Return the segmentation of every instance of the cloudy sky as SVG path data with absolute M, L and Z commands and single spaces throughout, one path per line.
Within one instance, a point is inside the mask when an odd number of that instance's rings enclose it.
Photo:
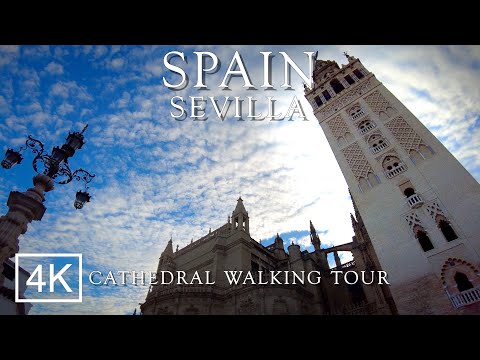
M 88 123 L 85 146 L 69 161 L 73 169 L 82 167 L 96 174 L 91 187 L 92 201 L 81 210 L 73 209 L 74 193 L 82 187 L 78 182 L 58 186 L 46 196 L 47 211 L 42 221 L 32 224 L 20 241 L 20 251 L 28 253 L 83 253 L 84 272 L 118 270 L 155 271 L 159 256 L 170 237 L 180 248 L 226 222 L 240 194 L 249 213 L 252 238 L 268 245 L 277 232 L 289 243 L 293 241 L 309 249 L 308 233 L 309 219 L 316 225 L 324 247 L 351 241 L 352 233 L 349 214 L 352 210 L 348 189 L 320 127 L 303 95 L 302 79 L 292 71 L 292 90 L 283 90 L 283 58 L 278 52 L 285 51 L 303 71 L 308 72 L 308 58 L 303 52 L 319 51 L 319 58 L 345 63 L 343 50 L 359 58 L 443 143 L 476 178 L 480 180 L 480 86 L 480 46 L 298 46 L 49 46 L 35 47 L 1 46 L 0 54 L 0 151 L 21 146 L 29 133 L 41 139 L 48 149 L 61 144 L 69 131 L 80 130 Z M 85 280 L 83 304 L 36 304 L 30 313 L 128 314 L 145 299 L 147 287 L 94 287 Z M 215 97 L 220 108 L 226 96 L 256 99 L 256 113 L 267 111 L 267 95 L 275 98 L 275 112 L 284 114 L 295 96 L 299 99 L 306 114 L 306 121 L 295 115 L 288 121 L 238 121 L 234 116 L 234 102 L 223 122 L 215 113 L 209 96 Z M 6 201 L 11 190 L 23 191 L 32 185 L 31 153 L 26 153 L 24 162 L 8 171 L 0 169 L 0 213 L 7 213 Z M 208 120 L 198 122 L 188 117 L 182 121 L 174 120 L 169 112 L 177 113 L 170 103 L 172 96 L 184 96 L 186 109 L 192 105 L 189 96 L 204 96 Z M 241 54 L 255 89 L 244 89 L 242 78 L 232 78 L 229 91 L 218 88 L 236 50 Z M 197 80 L 197 59 L 193 51 L 210 51 L 219 58 L 218 72 L 205 76 L 206 90 L 193 88 Z M 184 52 L 186 63 L 179 58 L 171 60 L 188 74 L 189 85 L 181 90 L 171 90 L 164 86 L 162 78 L 176 84 L 181 76 L 166 69 L 163 62 L 164 55 L 173 50 Z M 263 90 L 263 59 L 260 51 L 272 51 L 272 80 L 275 90 Z M 203 65 L 210 68 L 211 60 Z

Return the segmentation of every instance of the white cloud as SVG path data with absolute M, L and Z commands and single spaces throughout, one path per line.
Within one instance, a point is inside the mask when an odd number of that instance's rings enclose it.
M 54 62 L 50 62 L 45 68 L 45 71 L 52 75 L 59 75 L 63 74 L 64 70 L 63 66 L 60 64 Z
M 18 105 L 17 108 L 19 111 L 29 113 L 40 112 L 42 111 L 42 107 L 38 101 L 34 101 L 27 105 Z
M 62 116 L 67 114 L 70 113 L 74 112 L 74 106 L 68 103 L 63 103 L 58 107 L 57 112 Z
M 15 45 L 0 45 L 0 67 L 1 67 L 5 65 L 13 64 L 19 55 L 20 51 L 20 50 L 19 46 Z
M 158 76 L 162 75 L 163 71 L 163 65 L 162 65 L 160 60 L 156 60 L 150 62 L 145 65 L 145 70 L 150 73 L 156 76 Z
M 64 98 L 73 97 L 78 100 L 85 101 L 92 101 L 93 97 L 90 95 L 85 86 L 80 86 L 74 81 L 59 81 L 53 85 L 50 89 L 49 95 L 53 97 L 60 97 Z
M 9 112 L 9 105 L 5 99 L 1 94 L 0 97 L 0 113 L 5 114 Z
M 112 69 L 117 70 L 121 69 L 124 65 L 125 64 L 125 60 L 122 58 L 116 58 L 111 60 L 110 65 Z
M 98 45 L 100 46 L 95 46 L 94 58 L 97 59 L 102 57 L 109 52 L 107 47 L 103 45 Z
M 56 58 L 60 59 L 66 56 L 70 53 L 66 48 L 62 47 L 54 47 L 53 51 L 54 55 Z
M 7 54 L 13 54 L 18 55 L 19 53 L 20 47 L 17 45 L 0 45 L 0 53 Z
M 91 45 L 84 45 L 82 48 L 83 53 L 86 55 L 90 54 L 91 50 L 92 52 L 93 46 Z
M 42 46 L 28 47 L 22 47 L 22 55 L 29 58 L 36 59 L 50 56 L 50 49 L 48 45 L 40 45 Z

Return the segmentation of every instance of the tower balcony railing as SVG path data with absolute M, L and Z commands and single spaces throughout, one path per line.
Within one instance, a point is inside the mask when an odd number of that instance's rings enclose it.
M 356 113 L 352 115 L 351 114 L 351 119 L 354 121 L 358 120 L 367 114 L 365 112 L 363 109 L 359 109 L 361 110 Z
M 404 164 L 400 163 L 398 166 L 390 170 L 386 170 L 385 173 L 386 177 L 389 179 L 390 179 L 406 171 L 407 169 L 407 168 Z
M 377 146 L 373 147 L 370 148 L 372 153 L 375 154 L 376 154 L 383 150 L 389 146 L 387 142 L 383 142 Z
M 480 286 L 476 287 L 465 291 L 463 291 L 458 294 L 452 295 L 450 295 L 450 299 L 454 307 L 457 308 L 475 303 L 480 302 Z
M 365 128 L 359 129 L 360 135 L 364 135 L 365 134 L 376 127 L 375 123 L 370 123 L 369 125 L 364 127 Z
M 407 198 L 407 202 L 412 209 L 414 209 L 420 207 L 424 204 L 424 201 L 421 196 L 417 194 L 413 194 Z

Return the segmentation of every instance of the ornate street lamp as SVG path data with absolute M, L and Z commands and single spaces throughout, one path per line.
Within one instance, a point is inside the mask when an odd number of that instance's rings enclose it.
M 12 168 L 15 164 L 20 164 L 23 159 L 23 158 L 19 152 L 13 150 L 13 149 L 9 149 L 6 151 L 5 158 L 1 161 L 1 166 L 6 169 L 8 169 Z
M 74 203 L 74 207 L 77 209 L 82 209 L 85 203 L 90 201 L 91 197 L 88 192 L 86 192 L 79 190 L 81 191 L 77 191 L 76 195 L 76 199 Z
M 69 166 L 68 161 L 85 143 L 83 134 L 89 125 L 86 125 L 82 131 L 69 133 L 64 144 L 60 147 L 54 147 L 50 155 L 45 152 L 43 143 L 29 135 L 24 146 L 17 151 L 11 149 L 7 150 L 1 165 L 4 169 L 9 169 L 22 161 L 21 151 L 29 149 L 36 155 L 32 163 L 33 168 L 37 174 L 33 179 L 34 188 L 30 188 L 25 192 L 11 191 L 7 204 L 9 210 L 6 215 L 0 217 L 0 275 L 3 271 L 3 263 L 19 251 L 18 237 L 26 232 L 28 223 L 34 220 L 40 221 L 47 208 L 42 204 L 45 200 L 44 193 L 53 190 L 55 184 L 66 184 L 74 180 L 85 182 L 85 191 L 78 191 L 74 205 L 75 209 L 82 209 L 85 203 L 90 201 L 91 197 L 88 191 L 88 184 L 96 176 L 81 168 L 72 172 Z

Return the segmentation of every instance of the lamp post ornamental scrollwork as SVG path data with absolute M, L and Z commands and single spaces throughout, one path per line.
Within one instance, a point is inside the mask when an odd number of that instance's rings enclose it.
M 82 131 L 69 133 L 64 144 L 60 147 L 54 147 L 50 155 L 45 151 L 43 142 L 29 135 L 25 143 L 18 151 L 11 149 L 7 150 L 4 158 L 0 164 L 5 169 L 10 169 L 14 166 L 21 163 L 23 159 L 21 152 L 28 149 L 32 151 L 35 156 L 32 162 L 33 168 L 37 174 L 33 179 L 34 187 L 29 189 L 25 192 L 11 191 L 7 203 L 9 210 L 7 214 L 0 217 L 0 286 L 2 282 L 3 263 L 19 251 L 19 236 L 27 231 L 28 224 L 34 220 L 41 220 L 47 208 L 42 204 L 45 200 L 44 193 L 53 190 L 55 184 L 67 184 L 73 180 L 85 182 L 85 190 L 77 191 L 74 207 L 78 209 L 83 208 L 84 204 L 92 199 L 88 191 L 88 184 L 96 176 L 81 168 L 72 172 L 68 161 L 85 143 L 83 132 L 88 128 L 87 124 Z

